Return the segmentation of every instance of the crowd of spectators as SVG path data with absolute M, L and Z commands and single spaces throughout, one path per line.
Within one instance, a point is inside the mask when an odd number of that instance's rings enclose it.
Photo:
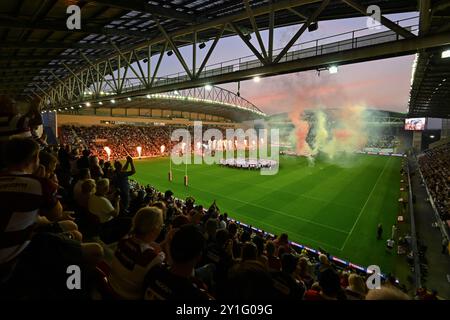
M 450 220 L 450 147 L 450 143 L 425 151 L 423 155 L 418 158 L 418 160 L 421 170 L 429 191 L 438 211 L 443 221 Z
M 171 141 L 171 135 L 174 130 L 178 128 L 187 128 L 176 126 L 139 126 L 125 125 L 81 126 L 74 126 L 64 125 L 60 127 L 60 140 L 61 144 L 69 145 L 80 150 L 85 149 L 89 149 L 92 155 L 96 156 L 100 159 L 108 159 L 105 147 L 107 147 L 112 151 L 109 158 L 114 160 L 125 159 L 129 156 L 136 158 L 140 156 L 145 157 L 163 156 L 168 154 L 176 144 L 181 141 Z M 225 128 L 203 125 L 203 131 L 211 128 L 218 129 L 225 138 Z M 194 129 L 191 125 L 188 129 L 190 136 L 194 138 Z M 191 140 L 191 146 L 192 150 L 196 147 Z M 141 154 L 138 153 L 137 147 L 141 147 Z
M 396 138 L 395 136 L 389 135 L 382 135 L 380 136 L 369 136 L 366 145 L 367 148 L 377 148 L 388 149 L 397 147 L 399 143 Z
M 60 134 L 61 143 L 88 149 L 90 150 L 92 154 L 102 159 L 106 159 L 107 155 L 104 147 L 110 148 L 111 152 L 110 159 L 124 159 L 128 156 L 135 157 L 139 157 L 137 147 L 141 147 L 141 157 L 166 155 L 176 142 L 171 141 L 171 133 L 173 129 L 171 126 L 161 126 L 141 127 L 128 125 L 100 126 L 91 126 L 87 127 L 79 126 L 71 126 L 63 125 L 60 130 Z M 164 146 L 163 151 L 160 146 Z
M 136 173 L 132 158 L 127 155 L 125 163 L 118 161 L 100 161 L 94 152 L 69 145 L 54 146 L 40 145 L 30 137 L 4 139 L 4 162 L 0 178 L 0 297 L 11 299 L 134 299 L 194 301 L 213 300 L 308 300 L 408 299 L 407 295 L 395 287 L 395 280 L 389 277 L 380 289 L 367 290 L 365 274 L 359 274 L 351 268 L 338 269 L 325 252 L 316 257 L 307 251 L 296 252 L 286 233 L 273 237 L 264 231 L 256 232 L 237 223 L 221 210 L 215 200 L 207 209 L 190 197 L 180 201 L 170 190 L 162 193 L 149 185 L 143 186 L 128 178 Z M 78 267 L 82 271 L 79 279 L 69 277 Z M 80 290 L 71 290 L 72 285 Z M 94 132 L 103 131 L 95 127 Z
M 229 219 L 227 213 L 221 211 L 215 201 L 207 210 L 191 196 L 184 201 L 176 199 L 171 191 L 162 193 L 149 186 L 142 186 L 127 178 L 136 172 L 130 156 L 124 166 L 119 160 L 112 163 L 95 161 L 96 157 L 85 150 L 79 155 L 73 155 L 68 147 L 48 147 L 41 151 L 36 143 L 29 139 L 14 139 L 7 142 L 7 167 L 0 179 L 2 209 L 9 213 L 1 237 L 11 237 L 8 247 L 0 249 L 0 264 L 2 268 L 2 293 L 10 297 L 28 298 L 59 297 L 118 299 L 183 300 L 270 299 L 307 300 L 372 299 L 375 294 L 366 288 L 366 277 L 350 269 L 338 270 L 324 253 L 317 258 L 306 251 L 298 252 L 293 249 L 286 233 L 272 239 L 266 232 L 254 232 Z M 75 264 L 82 267 L 84 289 L 76 292 L 66 289 L 66 266 Z M 20 184 L 41 185 L 39 198 L 29 195 L 31 202 L 19 201 Z M 392 280 L 384 285 L 385 294 L 377 292 L 377 299 L 409 298 L 395 287 Z M 24 237 L 13 236 L 7 227 L 23 219 L 22 211 L 31 212 L 23 226 Z

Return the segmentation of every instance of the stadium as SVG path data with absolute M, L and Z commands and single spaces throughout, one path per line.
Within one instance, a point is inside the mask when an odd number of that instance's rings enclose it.
M 450 99 L 450 40 L 447 3 L 438 1 L 358 1 L 354 0 L 238 1 L 111 1 L 20 0 L 0 2 L 0 215 L 0 295 L 3 300 L 166 300 L 182 302 L 228 301 L 437 300 L 450 300 Z M 381 9 L 381 16 L 374 19 L 369 7 Z

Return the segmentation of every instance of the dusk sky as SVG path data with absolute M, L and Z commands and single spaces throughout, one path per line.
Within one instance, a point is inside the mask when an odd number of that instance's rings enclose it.
M 409 95 L 411 72 L 414 56 L 407 56 L 342 66 L 337 74 L 330 74 L 326 71 L 322 71 L 319 77 L 317 71 L 309 71 L 273 77 L 262 78 L 258 84 L 251 80 L 241 83 L 240 94 L 265 112 L 271 114 L 291 111 L 298 103 L 307 108 L 314 108 L 319 106 L 327 108 L 342 107 L 348 105 L 361 104 L 367 107 L 402 112 L 406 112 Z M 318 31 L 312 32 L 305 32 L 297 43 L 302 43 L 358 29 L 366 28 L 366 18 L 355 18 L 351 19 L 320 22 Z M 242 41 L 234 36 L 220 40 L 207 65 L 247 56 L 252 54 Z M 283 47 L 300 26 L 292 26 L 285 28 L 277 29 L 274 38 L 274 48 Z M 167 75 L 181 71 L 181 67 L 174 54 L 169 58 L 166 54 L 160 69 L 159 76 Z M 418 12 L 387 16 L 394 21 L 417 16 Z M 188 64 L 190 61 L 192 48 L 190 46 L 181 49 Z M 236 93 L 237 83 L 219 85 Z M 209 41 L 206 48 L 197 52 L 202 60 L 211 44 Z M 252 34 L 252 43 L 258 48 L 256 36 Z M 417 19 L 405 21 L 403 25 L 416 23 Z M 373 31 L 360 31 L 357 35 L 366 35 Z M 266 32 L 262 32 L 262 37 L 266 43 L 268 37 Z M 349 36 L 343 36 L 340 41 Z

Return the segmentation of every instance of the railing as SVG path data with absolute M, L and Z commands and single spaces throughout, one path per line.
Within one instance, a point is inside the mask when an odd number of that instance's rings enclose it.
M 297 44 L 292 47 L 282 58 L 279 62 L 287 62 L 305 58 L 343 51 L 378 44 L 404 39 L 393 31 L 384 31 L 373 34 L 366 34 L 372 30 L 364 28 L 339 34 Z M 255 59 L 254 55 L 247 56 L 218 63 L 206 66 L 200 78 L 225 74 L 264 66 L 260 61 Z M 166 76 L 167 80 L 155 82 L 155 86 L 163 85 L 185 81 L 189 79 L 186 72 L 180 72 Z M 417 32 L 419 27 L 417 23 L 410 22 L 418 17 L 403 19 L 396 22 L 399 26 L 402 22 L 405 28 L 412 32 Z M 274 50 L 274 56 L 282 51 L 283 48 Z
M 411 233 L 411 237 L 412 247 L 414 262 L 414 272 L 416 289 L 422 287 L 421 280 L 421 272 L 420 265 L 418 248 L 417 243 L 417 239 L 415 223 L 414 211 L 412 189 L 410 171 L 410 159 L 408 158 L 407 166 L 406 167 L 407 171 L 408 185 L 408 192 L 409 190 L 408 199 L 408 204 L 410 217 Z
M 365 28 L 355 30 L 305 42 L 296 44 L 280 59 L 280 63 L 333 53 L 379 44 L 400 40 L 405 38 L 390 30 L 373 33 L 373 29 Z M 234 72 L 261 67 L 263 66 L 262 62 L 256 59 L 254 55 L 247 56 L 205 66 L 205 68 L 198 78 L 203 78 L 222 75 Z M 157 78 L 152 86 L 156 87 L 187 81 L 191 80 L 185 70 L 180 72 Z M 418 23 L 411 20 L 417 20 L 418 16 L 395 21 L 399 25 L 417 35 L 419 28 Z M 147 88 L 136 77 L 135 81 L 127 81 L 124 85 L 123 92 L 130 92 Z M 274 50 L 274 57 L 284 49 L 282 48 Z

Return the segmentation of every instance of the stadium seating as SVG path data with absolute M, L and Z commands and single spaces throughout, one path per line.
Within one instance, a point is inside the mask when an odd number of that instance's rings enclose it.
M 437 209 L 443 221 L 450 220 L 450 156 L 449 158 L 450 150 L 450 142 L 441 146 L 427 150 L 418 159 L 421 170 L 429 191 L 433 199 Z
M 105 299 L 126 298 L 128 287 L 122 287 L 121 277 L 132 278 L 139 290 L 132 293 L 134 298 L 167 299 L 183 298 L 176 295 L 166 295 L 158 291 L 157 283 L 168 286 L 176 292 L 181 283 L 197 300 L 234 298 L 239 286 L 250 280 L 250 289 L 255 296 L 262 293 L 268 297 L 288 299 L 363 299 L 368 290 L 365 286 L 354 287 L 346 280 L 351 275 L 352 283 L 364 283 L 366 274 L 352 267 L 339 265 L 322 250 L 312 253 L 306 250 L 299 250 L 289 243 L 287 233 L 277 237 L 234 221 L 221 212 L 215 203 L 206 209 L 191 198 L 187 201 L 174 198 L 171 192 L 162 193 L 150 186 L 142 186 L 127 177 L 120 184 L 128 189 L 130 197 L 127 207 L 117 195 L 124 190 L 117 190 L 118 170 L 114 171 L 108 161 L 100 162 L 101 171 L 97 169 L 97 184 L 104 178 L 111 180 L 109 194 L 102 198 L 119 213 L 117 217 L 113 212 L 100 227 L 117 231 L 133 218 L 133 225 L 128 236 L 117 242 L 106 244 L 98 227 L 106 216 L 95 216 L 90 211 L 91 205 L 82 207 L 73 197 L 77 180 L 83 179 L 80 183 L 82 190 L 93 181 L 85 173 L 81 175 L 85 156 L 69 150 L 86 145 L 92 152 L 91 158 L 102 153 L 103 141 L 107 139 L 116 159 L 136 154 L 136 147 L 139 140 L 145 155 L 160 155 L 160 144 L 170 145 L 168 127 L 97 126 L 84 128 L 65 126 L 61 129 L 61 142 L 67 146 L 47 146 L 43 151 L 56 157 L 60 160 L 55 172 L 60 184 L 59 199 L 65 211 L 74 211 L 79 233 L 85 236 L 82 245 L 100 244 L 103 249 L 101 260 L 95 259 L 86 267 L 91 276 L 84 295 L 96 299 L 99 293 Z M 163 221 L 159 224 L 152 220 L 162 232 L 153 234 L 154 240 L 146 245 L 146 250 L 141 257 L 152 257 L 147 260 L 149 272 L 129 270 L 128 260 L 116 258 L 127 253 L 136 241 L 138 224 L 143 220 L 135 217 L 145 214 L 142 208 L 150 208 L 153 215 L 160 213 Z M 196 262 L 194 244 L 198 234 L 202 235 L 199 241 L 201 262 L 192 266 L 195 278 L 189 277 L 182 281 L 168 270 L 166 265 L 175 264 L 179 258 L 186 266 L 186 252 L 192 252 Z M 33 297 L 42 297 L 51 292 L 51 296 L 58 296 L 64 289 L 49 283 L 45 290 L 31 283 L 15 282 L 15 294 L 20 295 L 24 292 L 34 292 Z M 75 246 L 78 241 L 64 239 L 61 246 Z M 48 231 L 63 236 L 64 230 L 55 228 Z M 178 241 L 178 250 L 174 243 L 178 234 L 185 239 Z M 88 188 L 87 195 L 92 197 L 96 191 Z M 394 285 L 395 281 L 389 277 L 386 282 Z M 190 223 L 195 225 L 194 230 L 189 229 Z M 251 271 L 252 277 L 245 276 Z M 184 253 L 176 253 L 181 248 Z

